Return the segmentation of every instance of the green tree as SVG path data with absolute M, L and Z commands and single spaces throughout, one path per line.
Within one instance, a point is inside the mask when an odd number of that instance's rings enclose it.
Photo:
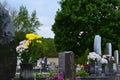
M 93 43 L 94 37 L 97 33 L 98 34 L 102 37 L 102 48 L 105 48 L 105 46 L 107 42 L 111 42 L 113 46 L 113 50 L 116 49 L 118 49 L 118 44 L 120 44 L 120 36 L 119 38 L 120 30 L 120 20 L 120 0 L 61 0 L 60 3 L 61 7 L 62 8 L 57 11 L 57 14 L 55 18 L 55 23 L 53 24 L 52 29 L 54 31 L 55 35 L 55 43 L 58 51 L 72 50 L 76 55 L 77 56 L 83 56 L 86 50 L 89 49 L 89 51 L 93 51 Z
M 43 43 L 40 45 L 42 45 L 41 48 L 41 57 L 47 56 L 48 57 L 57 57 L 58 56 L 55 45 L 54 40 L 55 39 L 49 38 L 43 38 Z
M 21 31 L 26 33 L 35 32 L 36 28 L 37 30 L 40 25 L 40 23 L 37 17 L 36 16 L 36 11 L 33 11 L 30 17 L 28 11 L 26 8 L 27 7 L 21 6 L 19 10 L 18 14 L 14 19 L 14 23 L 16 27 L 16 32 L 17 32 Z
M 22 40 L 25 39 L 25 34 L 28 33 L 35 33 L 38 28 L 40 25 L 40 23 L 37 17 L 36 16 L 36 11 L 34 11 L 30 14 L 32 15 L 30 15 L 26 7 L 22 6 L 21 6 L 17 15 L 15 16 L 13 22 L 14 20 L 14 23 L 16 31 L 16 43 L 17 43 Z

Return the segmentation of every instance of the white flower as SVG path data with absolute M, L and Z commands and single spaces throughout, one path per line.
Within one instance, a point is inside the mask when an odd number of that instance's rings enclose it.
M 101 60 L 102 65 L 103 64 L 108 64 L 108 63 L 107 59 L 103 58 Z
M 91 60 L 89 59 L 96 61 L 94 60 L 99 61 L 101 60 L 101 56 L 100 55 L 95 53 L 96 52 L 90 52 L 88 56 L 88 60 Z
M 96 56 L 97 61 L 100 61 L 101 59 L 101 57 L 98 53 Z
M 16 51 L 19 53 L 21 53 L 27 49 L 28 49 L 28 46 L 25 45 L 26 40 L 22 41 L 21 41 L 19 46 L 16 47 Z
M 27 40 L 24 40 L 20 42 L 19 41 L 19 45 L 24 45 L 25 44 Z
M 23 45 L 19 45 L 18 47 L 17 45 L 16 51 L 19 53 L 23 52 L 24 50 L 28 48 L 27 46 Z

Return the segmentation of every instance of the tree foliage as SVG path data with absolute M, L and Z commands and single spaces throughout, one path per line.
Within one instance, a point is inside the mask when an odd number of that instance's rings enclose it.
M 40 25 L 40 23 L 37 17 L 36 16 L 36 11 L 34 11 L 30 14 L 32 15 L 30 15 L 26 7 L 22 6 L 21 6 L 17 15 L 15 16 L 13 21 L 14 21 L 15 28 L 16 32 L 16 43 L 17 43 L 22 40 L 26 38 L 25 37 L 26 33 L 35 33 L 36 32 L 36 28 L 37 30 Z
M 72 50 L 76 55 L 81 56 L 84 54 L 87 49 L 88 49 L 91 51 L 93 51 L 93 44 L 94 36 L 98 34 L 99 35 L 102 37 L 102 48 L 105 48 L 105 46 L 107 42 L 111 42 L 113 46 L 113 49 L 118 49 L 118 45 L 120 45 L 120 36 L 119 38 L 120 30 L 120 20 L 120 0 L 61 0 L 60 3 L 61 7 L 62 8 L 57 11 L 57 14 L 55 18 L 55 22 L 52 27 L 53 32 L 54 30 L 55 36 L 55 43 L 58 51 L 61 51 Z
M 32 16 L 28 16 L 31 14 L 29 14 L 27 9 L 25 8 L 27 7 L 21 6 L 19 10 L 18 14 L 14 19 L 14 23 L 16 27 L 16 32 L 17 32 L 21 31 L 26 33 L 35 32 L 36 28 L 37 30 L 40 25 L 40 21 L 39 23 L 37 16 L 36 18 L 36 11 L 33 11 L 31 15 Z
M 40 45 L 42 45 L 41 48 L 41 57 L 47 56 L 48 57 L 57 57 L 58 56 L 55 45 L 54 40 L 55 39 L 49 38 L 43 38 L 43 43 Z

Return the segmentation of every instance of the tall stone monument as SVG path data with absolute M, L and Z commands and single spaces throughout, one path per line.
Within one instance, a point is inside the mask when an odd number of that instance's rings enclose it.
M 112 54 L 112 44 L 110 43 L 106 43 L 106 54 L 109 55 L 108 66 L 108 71 L 107 75 L 111 76 L 110 77 L 110 80 L 114 80 L 115 78 L 114 79 L 115 75 L 113 69 Z
M 11 80 L 14 76 L 16 71 L 17 57 L 15 47 L 15 43 L 14 39 L 15 35 L 15 32 L 13 24 L 9 15 L 9 13 L 1 4 L 0 2 L 0 80 Z
M 101 52 L 101 39 L 100 35 L 95 35 L 94 42 L 94 52 L 95 52 L 101 56 L 102 55 Z
M 94 52 L 95 52 L 101 56 L 102 55 L 101 50 L 101 39 L 100 35 L 95 35 L 94 42 Z M 95 71 L 97 76 L 100 76 L 102 71 L 101 64 L 101 63 L 102 62 L 98 61 L 95 68 L 96 68 Z
M 118 50 L 115 50 L 114 53 L 115 63 L 118 64 L 119 64 L 119 55 Z
M 75 66 L 74 61 L 74 53 L 71 51 L 67 51 L 59 53 L 59 72 L 63 72 L 65 74 L 65 78 L 69 78 L 69 80 L 75 80 L 75 68 L 74 64 Z
M 111 58 L 112 54 L 112 44 L 110 43 L 106 43 L 106 52 Z
M 118 71 L 119 59 L 119 55 L 118 50 L 115 50 L 114 53 L 115 62 L 113 67 L 115 71 Z

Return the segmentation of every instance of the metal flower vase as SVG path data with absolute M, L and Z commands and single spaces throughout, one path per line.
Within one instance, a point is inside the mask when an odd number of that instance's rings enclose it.
M 32 63 L 21 63 L 20 66 L 21 67 L 20 74 L 20 80 L 34 80 L 34 76 L 33 65 Z

